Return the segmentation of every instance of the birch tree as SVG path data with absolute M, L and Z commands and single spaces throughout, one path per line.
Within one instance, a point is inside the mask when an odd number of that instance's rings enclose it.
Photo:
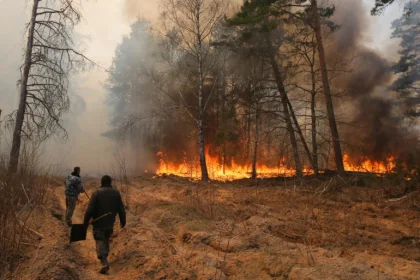
M 75 45 L 72 39 L 72 33 L 74 26 L 80 22 L 81 16 L 75 0 L 33 0 L 31 17 L 27 27 L 27 44 L 25 49 L 24 62 L 21 68 L 21 77 L 19 83 L 20 96 L 18 109 L 9 116 L 9 124 L 14 126 L 12 147 L 10 155 L 9 171 L 15 174 L 18 168 L 22 138 L 44 140 L 57 132 L 64 137 L 68 136 L 62 125 L 62 116 L 69 110 L 68 83 L 68 75 L 73 71 L 81 70 L 91 62 L 86 57 L 75 49 Z
M 223 18 L 227 6 L 226 1 L 220 0 L 165 0 L 164 5 L 165 9 L 162 15 L 163 20 L 167 28 L 173 30 L 177 36 L 168 38 L 176 42 L 176 47 L 178 52 L 184 56 L 188 56 L 193 63 L 196 70 L 191 72 L 191 65 L 186 65 L 185 69 L 193 75 L 197 84 L 197 95 L 198 103 L 196 109 L 198 113 L 198 117 L 195 121 L 197 125 L 197 130 L 201 175 L 202 181 L 208 181 L 209 177 L 206 163 L 205 146 L 206 145 L 204 131 L 206 125 L 205 114 L 208 102 L 210 97 L 205 97 L 203 92 L 205 81 L 209 76 L 212 70 L 217 64 L 218 57 L 211 52 L 210 43 L 216 28 Z

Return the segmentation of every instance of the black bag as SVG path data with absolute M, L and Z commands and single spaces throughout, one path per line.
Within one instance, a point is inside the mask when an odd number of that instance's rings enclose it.
M 71 228 L 70 241 L 70 243 L 86 240 L 87 231 L 87 227 L 83 224 L 73 224 Z
M 86 240 L 87 231 L 87 227 L 83 224 L 73 224 L 71 228 L 70 240 L 70 244 L 71 243 L 79 241 L 83 241 Z M 109 212 L 92 221 L 91 224 L 93 224 L 97 221 L 112 214 L 113 213 Z

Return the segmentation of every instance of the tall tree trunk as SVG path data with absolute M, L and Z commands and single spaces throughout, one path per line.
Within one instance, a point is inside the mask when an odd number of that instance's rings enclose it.
M 343 162 L 343 158 L 342 154 L 340 141 L 334 111 L 331 92 L 329 82 L 328 73 L 325 56 L 322 38 L 321 29 L 320 19 L 318 11 L 317 0 L 311 0 L 311 4 L 314 20 L 314 27 L 317 43 L 320 64 L 322 75 L 322 79 L 324 92 L 331 135 L 333 143 L 335 158 L 336 167 L 339 174 L 345 173 Z
M 275 56 L 271 41 L 270 34 L 266 33 L 266 36 L 265 36 L 268 49 L 269 57 L 273 71 L 277 87 L 280 94 L 281 100 L 282 106 L 283 104 L 284 115 L 287 127 L 287 130 L 289 134 L 292 147 L 293 151 L 294 160 L 295 164 L 296 174 L 299 178 L 303 176 L 301 163 L 300 162 L 297 142 L 289 111 L 288 104 L 289 101 L 277 62 Z
M 317 136 L 316 115 L 315 104 L 316 106 L 316 89 L 315 74 L 313 66 L 311 66 L 312 90 L 311 88 L 311 124 L 312 146 L 312 158 L 314 174 L 317 176 L 319 173 L 318 153 Z
M 20 86 L 20 94 L 19 105 L 18 110 L 16 116 L 15 128 L 14 129 L 12 147 L 10 155 L 9 166 L 9 172 L 16 173 L 18 168 L 20 152 L 22 131 L 25 114 L 26 103 L 27 95 L 27 86 L 31 65 L 31 60 L 33 44 L 35 24 L 38 6 L 40 0 L 34 0 L 30 23 L 28 30 L 28 38 L 26 50 L 25 55 L 25 59 L 23 71 Z
M 247 163 L 250 159 L 250 152 L 251 146 L 250 148 L 251 142 L 251 115 L 249 111 L 249 109 L 245 109 L 246 111 L 246 126 L 247 138 L 246 151 L 246 155 L 245 160 Z
M 259 110 L 257 105 L 257 107 L 255 117 L 255 124 L 254 149 L 252 164 L 252 179 L 256 179 L 257 177 L 257 158 L 258 152 L 259 134 Z
M 223 144 L 223 173 L 225 176 L 226 172 L 226 153 L 227 149 L 226 144 L 227 141 L 226 136 L 226 121 L 227 123 L 226 116 L 226 112 L 225 114 L 226 106 L 226 102 L 225 85 L 223 81 L 222 100 L 222 123 L 224 135 Z
M 205 110 L 205 103 L 203 99 L 203 87 L 204 83 L 203 70 L 202 43 L 200 22 L 201 6 L 200 0 L 197 0 L 196 5 L 196 17 L 197 37 L 198 59 L 199 90 L 198 96 L 199 98 L 199 111 L 198 130 L 199 152 L 200 159 L 201 177 L 202 181 L 208 181 L 209 179 L 207 167 L 206 163 L 205 148 L 204 126 Z
M 301 129 L 298 121 L 296 117 L 291 103 L 289 99 L 288 100 L 288 104 L 290 111 L 290 113 L 295 124 L 296 129 L 301 141 L 308 158 L 309 161 L 312 167 L 313 167 L 313 161 L 311 153 L 308 146 L 305 138 Z

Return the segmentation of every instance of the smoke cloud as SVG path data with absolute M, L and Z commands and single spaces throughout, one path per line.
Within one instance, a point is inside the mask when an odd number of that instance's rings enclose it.
M 333 44 L 327 51 L 331 62 L 339 54 L 351 55 L 358 53 L 358 58 L 354 63 L 356 70 L 339 81 L 339 86 L 346 89 L 354 109 L 351 120 L 352 126 L 340 126 L 342 140 L 350 140 L 351 147 L 361 149 L 363 154 L 377 158 L 382 158 L 398 150 L 402 154 L 408 153 L 405 149 L 408 145 L 401 145 L 402 141 L 411 141 L 403 128 L 404 124 L 391 100 L 387 98 L 390 92 L 386 88 L 391 82 L 392 74 L 389 70 L 390 63 L 378 53 L 363 46 L 372 41 L 367 35 L 371 33 L 369 12 L 360 0 L 337 1 L 337 12 L 333 19 L 343 27 L 334 35 Z M 105 103 L 107 92 L 103 85 L 109 75 L 102 69 L 95 70 L 73 77 L 69 94 L 72 102 L 71 112 L 66 116 L 65 125 L 69 133 L 69 139 L 64 144 L 53 139 L 46 144 L 46 157 L 53 163 L 60 165 L 60 169 L 68 171 L 75 165 L 80 165 L 84 171 L 95 175 L 114 172 L 112 166 L 115 162 L 116 145 L 112 140 L 100 135 L 110 130 L 111 108 Z M 76 30 L 83 39 L 86 47 L 85 54 L 106 69 L 111 65 L 116 46 L 122 41 L 122 37 L 130 32 L 129 24 L 139 16 L 156 23 L 160 13 L 160 0 L 104 0 L 83 2 L 84 21 Z M 5 11 L 0 18 L 0 34 L 2 41 L 0 48 L 0 56 L 3 60 L 0 66 L 0 107 L 3 111 L 2 118 L 17 107 L 17 91 L 16 82 L 19 78 L 19 67 L 22 62 L 22 57 L 25 40 L 24 28 L 28 17 L 26 1 L 4 0 L 0 2 L 0 10 Z M 134 161 L 134 167 L 149 160 L 136 156 L 138 152 L 128 145 L 124 149 L 127 159 Z M 1 134 L 1 149 L 7 148 L 7 142 Z M 168 133 L 167 141 L 168 145 L 173 143 L 173 133 Z
M 350 126 L 341 125 L 341 138 L 351 145 L 346 148 L 354 158 L 364 156 L 381 161 L 391 155 L 397 156 L 407 154 L 404 150 L 406 146 L 399 144 L 403 141 L 413 141 L 412 137 L 408 133 L 402 117 L 398 109 L 394 104 L 388 87 L 392 81 L 393 74 L 390 68 L 391 63 L 385 59 L 378 53 L 364 46 L 365 42 L 371 40 L 367 35 L 371 28 L 367 18 L 369 13 L 363 5 L 362 1 L 339 1 L 333 20 L 342 27 L 333 36 L 333 43 L 327 53 L 331 62 L 338 56 L 355 57 L 351 64 L 353 71 L 337 81 L 337 86 L 345 89 L 352 108 L 350 115 Z M 350 106 L 344 106 L 347 110 Z

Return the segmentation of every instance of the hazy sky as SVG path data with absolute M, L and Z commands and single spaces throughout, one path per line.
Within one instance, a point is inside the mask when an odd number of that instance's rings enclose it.
M 109 155 L 112 151 L 112 143 L 99 135 L 108 129 L 108 122 L 109 108 L 104 104 L 106 95 L 103 85 L 107 77 L 106 72 L 100 69 L 96 69 L 88 73 L 84 73 L 72 78 L 70 93 L 73 104 L 72 109 L 65 122 L 69 132 L 69 141 L 64 144 L 50 143 L 48 148 L 53 162 L 63 162 L 66 167 L 77 165 L 86 166 L 89 171 L 95 171 L 106 172 L 109 168 L 104 167 L 110 159 Z M 159 0 L 91 0 L 83 2 L 82 10 L 84 18 L 82 23 L 77 28 L 77 32 L 84 37 L 85 54 L 100 65 L 107 68 L 111 65 L 116 46 L 121 42 L 123 35 L 128 34 L 130 22 L 134 21 L 137 16 L 142 16 L 155 21 L 159 13 Z M 17 91 L 16 82 L 19 77 L 19 67 L 22 61 L 23 46 L 25 41 L 24 28 L 25 23 L 28 19 L 28 9 L 26 5 L 32 1 L 18 0 L 0 0 L 0 56 L 2 60 L 0 64 L 0 109 L 7 113 L 16 108 L 17 104 Z M 395 57 L 398 42 L 390 39 L 390 23 L 402 14 L 403 9 L 402 4 L 397 4 L 388 9 L 383 16 L 375 17 L 370 17 L 369 12 L 375 0 L 362 0 L 366 6 L 366 14 L 369 18 L 371 28 L 366 28 L 365 37 L 367 46 L 380 52 L 387 58 Z M 342 1 L 350 0 L 337 0 L 337 6 Z

